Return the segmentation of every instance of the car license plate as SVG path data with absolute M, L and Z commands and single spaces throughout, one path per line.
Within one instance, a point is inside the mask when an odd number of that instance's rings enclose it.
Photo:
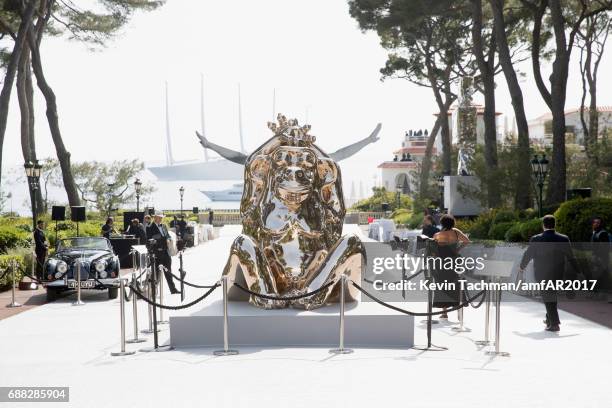
M 87 280 L 89 281 L 81 281 L 80 283 L 80 287 L 83 288 L 94 288 L 95 286 L 95 281 L 91 281 Z M 68 281 L 68 288 L 77 288 L 77 281 L 71 280 L 72 281 Z

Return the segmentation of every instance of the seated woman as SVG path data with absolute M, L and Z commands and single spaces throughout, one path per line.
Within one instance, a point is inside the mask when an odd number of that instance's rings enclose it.
M 442 230 L 434 235 L 433 238 L 437 244 L 437 249 L 438 257 L 442 258 L 442 262 L 432 272 L 434 279 L 437 283 L 454 283 L 454 288 L 436 290 L 434 294 L 433 307 L 442 308 L 444 312 L 439 319 L 448 319 L 446 312 L 447 308 L 454 307 L 460 304 L 459 294 L 460 296 L 459 287 L 458 276 L 453 268 L 444 268 L 445 265 L 454 265 L 454 259 L 460 257 L 459 253 L 461 248 L 470 243 L 469 238 L 461 231 L 455 228 L 455 220 L 452 215 L 446 214 L 441 217 L 440 222 Z M 449 263 L 448 259 L 453 259 Z

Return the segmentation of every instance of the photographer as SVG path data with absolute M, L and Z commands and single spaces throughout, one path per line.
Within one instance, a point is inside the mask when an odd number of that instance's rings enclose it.
M 172 262 L 169 252 L 169 242 L 171 238 L 166 226 L 161 222 L 164 216 L 163 213 L 156 213 L 153 218 L 153 222 L 146 228 L 146 235 L 148 240 L 156 240 L 151 250 L 156 254 L 157 265 L 163 265 L 166 269 L 164 273 L 169 289 L 172 294 L 181 293 L 176 289 L 171 272 L 171 266 Z

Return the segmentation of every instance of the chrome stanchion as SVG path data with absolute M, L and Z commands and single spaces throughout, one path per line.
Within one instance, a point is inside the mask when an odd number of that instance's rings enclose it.
M 500 317 L 501 295 L 501 290 L 499 289 L 495 291 L 495 350 L 491 351 L 488 351 L 484 354 L 489 355 L 507 357 L 511 356 L 509 352 L 504 352 L 500 351 Z
M 85 305 L 85 303 L 81 301 L 81 269 L 82 261 L 80 260 L 76 262 L 76 268 L 75 268 L 77 276 L 77 300 L 72 303 L 72 306 L 80 306 Z
M 347 282 L 347 278 L 345 274 L 341 274 L 340 286 L 340 324 L 339 343 L 339 347 L 335 349 L 328 351 L 333 354 L 348 354 L 353 353 L 353 349 L 347 348 L 344 347 L 345 339 L 345 294 Z
M 459 310 L 458 308 L 459 326 L 457 327 L 452 327 L 451 331 L 452 330 L 456 332 L 471 332 L 471 329 L 468 328 L 464 326 L 464 309 L 462 306 Z M 460 303 L 462 303 L 464 298 L 464 294 L 463 289 L 460 285 L 459 291 L 459 295 Z
M 214 355 L 219 356 L 235 355 L 240 354 L 238 350 L 229 349 L 229 344 L 228 321 L 228 286 L 229 276 L 223 276 L 221 280 L 222 281 L 223 297 L 223 310 L 224 314 L 223 325 L 224 347 L 223 350 L 214 351 Z
M 11 303 L 7 305 L 7 307 L 12 308 L 22 307 L 23 305 L 17 302 L 15 299 L 16 278 L 15 273 L 17 268 L 17 264 L 15 260 L 14 259 L 11 263 L 11 274 L 12 278 L 11 295 L 11 299 L 12 299 Z
M 120 289 L 119 287 L 120 293 L 120 318 L 121 346 L 121 350 L 118 352 L 111 352 L 111 356 L 119 356 L 132 355 L 136 353 L 133 351 L 126 351 L 125 346 L 126 342 L 125 337 L 125 298 L 124 294 L 125 286 L 125 279 L 120 279 Z
M 157 307 L 153 305 L 152 310 L 152 318 L 153 326 L 152 324 L 153 339 L 154 345 L 151 347 L 140 349 L 141 352 L 161 352 L 173 350 L 173 347 L 170 345 L 158 345 L 158 337 L 157 318 L 156 313 Z M 156 280 L 155 266 L 156 264 L 154 255 L 151 255 L 153 259 L 152 258 L 151 265 L 151 274 L 150 289 L 152 293 L 151 297 L 155 302 L 156 298 L 155 294 L 157 285 Z
M 147 341 L 144 339 L 140 339 L 138 336 L 138 308 L 137 301 L 138 297 L 134 289 L 132 289 L 131 298 L 132 296 L 133 316 L 133 328 L 134 338 L 126 341 L 126 342 L 131 344 L 136 343 L 141 343 Z M 136 287 L 136 270 L 132 274 L 132 285 Z
M 153 306 L 151 304 L 147 303 L 148 319 L 148 329 L 145 329 L 141 330 L 141 333 L 146 334 L 151 334 L 154 332 L 153 323 L 153 309 L 152 311 Z M 148 279 L 146 283 L 145 281 L 144 290 L 144 295 L 148 298 L 146 299 L 151 299 L 150 292 L 150 286 L 148 283 L 150 279 L 150 274 L 151 272 L 149 267 L 148 270 L 147 275 Z
M 164 304 L 164 272 L 166 271 L 166 267 L 162 265 L 158 265 L 158 269 L 159 273 L 158 272 L 159 280 L 159 298 L 160 304 Z M 156 322 L 159 324 L 167 324 L 169 323 L 166 319 L 165 321 L 163 315 L 164 311 L 161 307 L 159 310 L 159 320 Z
M 475 341 L 475 344 L 485 346 L 492 344 L 490 340 L 490 319 L 491 297 L 491 291 L 486 291 L 485 318 L 485 336 L 484 340 Z

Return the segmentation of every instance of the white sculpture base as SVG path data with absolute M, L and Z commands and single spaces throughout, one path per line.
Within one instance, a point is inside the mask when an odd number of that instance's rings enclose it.
M 465 191 L 480 191 L 480 180 L 474 176 L 444 176 L 444 206 L 451 215 L 456 216 L 475 216 L 480 214 L 483 210 L 480 200 L 463 195 Z
M 268 347 L 287 346 L 320 347 L 337 347 L 339 340 L 339 305 L 333 305 L 312 311 L 306 311 L 294 309 L 266 310 L 258 309 L 245 302 L 230 302 L 228 306 L 230 347 L 247 346 L 264 346 Z M 346 347 L 405 348 L 412 347 L 414 336 L 414 318 L 391 310 L 372 302 L 355 302 L 347 304 L 345 315 L 345 343 Z M 223 347 L 223 313 L 222 302 L 218 300 L 190 316 L 170 316 L 170 344 L 175 348 L 200 347 Z

